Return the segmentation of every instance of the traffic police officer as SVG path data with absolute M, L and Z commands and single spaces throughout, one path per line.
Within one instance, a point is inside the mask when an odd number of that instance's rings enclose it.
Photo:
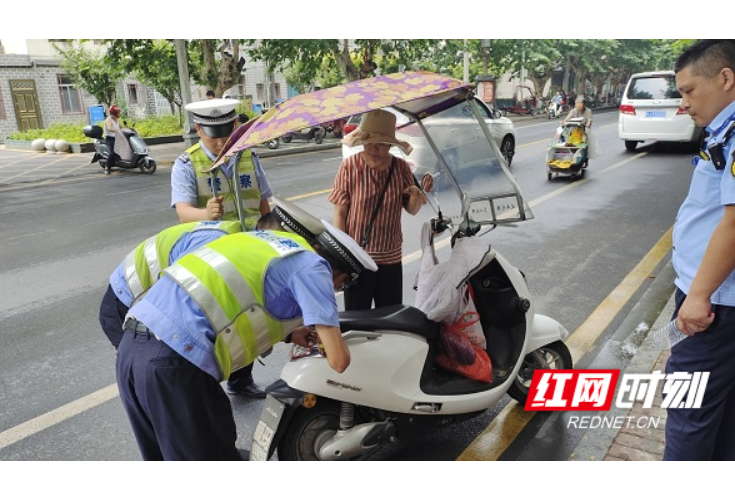
M 143 242 L 127 255 L 111 275 L 108 287 L 100 305 L 99 320 L 103 331 L 112 344 L 117 349 L 123 334 L 122 326 L 125 317 L 132 303 L 153 285 L 159 279 L 160 273 L 180 256 L 222 236 L 240 231 L 240 222 L 226 221 L 204 221 L 180 224 L 164 230 Z
M 238 194 L 242 201 L 244 230 L 253 229 L 260 216 L 270 212 L 268 199 L 272 196 L 272 192 L 255 153 L 247 149 L 234 157 L 213 174 L 207 172 L 231 135 L 237 122 L 236 107 L 239 101 L 232 99 L 209 99 L 185 105 L 185 109 L 191 112 L 200 141 L 188 149 L 174 163 L 171 176 L 172 194 L 172 204 L 181 222 L 209 220 L 239 220 L 237 205 Z M 265 397 L 265 393 L 253 380 L 251 365 L 230 376 L 227 387 L 231 394 L 260 398 Z M 233 178 L 235 171 L 239 172 L 238 179 Z
M 271 211 L 267 200 L 272 196 L 272 191 L 262 170 L 257 155 L 249 150 L 244 150 L 216 171 L 214 178 L 208 171 L 234 129 L 238 116 L 235 111 L 238 101 L 231 99 L 210 99 L 185 105 L 185 109 L 191 112 L 200 141 L 176 159 L 172 169 L 172 204 L 181 222 L 208 220 L 239 220 L 237 210 L 235 191 L 239 191 L 242 200 L 246 226 L 244 230 L 253 229 L 259 217 Z M 238 166 L 239 178 L 233 179 L 235 162 Z M 218 195 L 213 197 L 213 184 Z
M 698 126 L 705 127 L 709 137 L 695 167 L 688 195 L 679 210 L 674 228 L 673 243 L 673 263 L 676 274 L 676 309 L 674 314 L 678 328 L 689 337 L 673 347 L 666 368 L 667 374 L 709 372 L 709 379 L 700 408 L 668 408 L 664 460 L 735 460 L 735 371 L 732 364 L 735 359 L 735 167 L 733 160 L 735 143 L 735 40 L 701 40 L 681 54 L 675 65 L 677 87 L 682 95 L 681 109 L 686 110 Z
M 313 248 L 303 237 L 278 231 L 254 231 L 225 236 L 184 256 L 164 271 L 164 275 L 129 311 L 124 334 L 118 353 L 116 368 L 120 394 L 144 459 L 197 460 L 237 460 L 240 456 L 235 446 L 236 428 L 230 403 L 220 384 L 231 372 L 251 363 L 254 359 L 293 332 L 293 341 L 304 346 L 307 328 L 296 328 L 302 324 L 314 327 L 324 347 L 328 362 L 335 371 L 342 373 L 350 363 L 349 352 L 341 336 L 335 290 L 356 278 L 363 269 L 376 270 L 375 262 L 346 234 L 322 221 L 326 228 Z

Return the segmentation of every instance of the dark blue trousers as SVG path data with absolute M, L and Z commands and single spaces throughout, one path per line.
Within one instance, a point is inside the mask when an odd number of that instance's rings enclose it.
M 124 334 L 118 350 L 116 365 L 117 379 L 121 399 L 132 426 L 143 460 L 242 460 L 236 446 L 236 427 L 229 398 L 217 380 L 192 364 L 150 333 L 137 333 L 128 329 Z
M 374 272 L 370 271 L 363 271 L 360 275 L 355 284 L 344 291 L 344 298 L 345 310 L 367 310 L 372 309 L 374 300 L 376 308 L 402 304 L 403 283 L 402 274 L 402 263 L 395 264 L 384 264 L 378 265 L 378 270 Z
M 701 409 L 667 409 L 665 460 L 735 460 L 735 307 L 713 306 L 715 318 L 711 326 L 706 330 L 686 339 L 674 346 L 666 366 L 666 373 L 681 372 L 710 372 L 709 378 Z M 685 298 L 684 292 L 677 289 L 675 299 L 676 303 L 675 318 Z

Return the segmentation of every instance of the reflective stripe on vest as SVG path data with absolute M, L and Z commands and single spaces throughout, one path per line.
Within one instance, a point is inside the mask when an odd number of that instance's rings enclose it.
M 125 278 L 134 300 L 147 290 L 159 279 L 162 270 L 170 264 L 169 259 L 171 250 L 184 235 L 198 230 L 217 229 L 231 234 L 240 231 L 239 223 L 232 221 L 205 221 L 180 224 L 162 231 L 155 236 L 149 238 L 139 245 L 124 258 L 124 270 Z
M 217 240 L 181 258 L 163 271 L 177 282 L 198 305 L 216 333 L 215 353 L 223 378 L 228 378 L 230 373 L 251 363 L 261 354 L 280 341 L 301 323 L 301 318 L 275 319 L 264 310 L 264 280 L 268 267 L 277 259 L 303 251 L 313 251 L 306 240 L 294 234 L 268 231 L 256 231 L 247 233 L 240 233 Z
M 260 209 L 261 195 L 256 174 L 251 151 L 245 149 L 241 155 L 236 156 L 234 161 L 239 161 L 238 166 L 240 177 L 234 189 L 239 186 L 242 200 L 246 230 L 253 230 L 260 216 Z M 201 149 L 201 145 L 197 143 L 186 151 L 193 165 L 196 176 L 197 200 L 197 208 L 205 208 L 207 202 L 212 196 L 211 181 L 211 174 L 203 170 L 210 169 L 213 163 Z M 223 196 L 223 220 L 239 220 L 235 197 L 230 188 L 232 182 L 218 169 L 216 180 L 217 194 Z

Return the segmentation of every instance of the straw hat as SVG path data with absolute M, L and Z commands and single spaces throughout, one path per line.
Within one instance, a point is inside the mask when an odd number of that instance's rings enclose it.
M 407 156 L 414 148 L 407 142 L 396 139 L 396 116 L 388 111 L 377 109 L 364 114 L 358 127 L 351 133 L 345 136 L 341 141 L 347 146 L 352 147 L 369 143 L 379 143 L 395 145 Z

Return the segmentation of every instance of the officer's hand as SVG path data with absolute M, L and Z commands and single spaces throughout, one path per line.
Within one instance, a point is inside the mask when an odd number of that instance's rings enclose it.
M 206 211 L 208 220 L 218 220 L 222 217 L 224 213 L 223 204 L 223 197 L 221 196 L 210 198 L 207 202 L 206 207 Z
M 316 332 L 305 326 L 301 326 L 293 330 L 291 339 L 292 343 L 306 348 L 311 347 L 318 342 L 318 336 Z
M 685 300 L 679 310 L 677 320 L 677 326 L 681 331 L 687 335 L 693 335 L 701 332 L 707 329 L 714 320 L 714 314 L 712 313 L 711 304 L 709 297 L 700 297 L 690 294 Z

